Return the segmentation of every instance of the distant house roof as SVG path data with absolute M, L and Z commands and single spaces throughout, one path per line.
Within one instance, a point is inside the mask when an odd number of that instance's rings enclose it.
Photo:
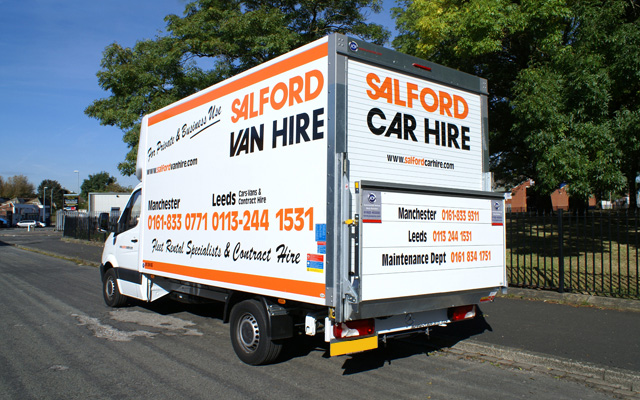
M 37 198 L 25 199 L 27 198 L 19 198 L 15 197 L 10 200 L 9 201 L 14 204 L 31 204 L 40 205 L 41 203 L 39 199 Z
M 42 204 L 42 203 L 38 197 L 26 200 L 26 204 L 31 204 L 41 206 Z

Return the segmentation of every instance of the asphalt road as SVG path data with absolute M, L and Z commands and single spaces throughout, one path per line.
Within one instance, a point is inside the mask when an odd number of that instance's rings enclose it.
M 385 348 L 359 355 L 328 358 L 322 343 L 305 340 L 295 341 L 288 357 L 278 364 L 260 367 L 247 366 L 236 358 L 229 341 L 228 326 L 221 322 L 221 307 L 187 306 L 166 302 L 147 304 L 136 303 L 118 310 L 110 309 L 103 304 L 98 269 L 19 249 L 0 243 L 0 382 L 0 397 L 8 399 L 123 399 L 213 398 L 230 399 L 290 399 L 338 398 L 361 399 L 512 399 L 516 398 L 593 399 L 613 399 L 613 394 L 590 388 L 585 384 L 530 370 L 523 370 L 434 350 L 426 339 L 397 340 Z
M 515 299 L 497 299 L 494 303 L 482 305 L 482 309 L 490 327 L 482 334 L 474 337 L 474 341 L 516 348 L 523 348 L 529 351 L 615 368 L 640 372 L 640 313 L 555 304 Z

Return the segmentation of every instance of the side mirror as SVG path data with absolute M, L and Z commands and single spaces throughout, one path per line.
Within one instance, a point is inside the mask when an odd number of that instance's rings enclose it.
M 98 219 L 98 231 L 103 232 L 109 232 L 109 213 L 100 213 Z

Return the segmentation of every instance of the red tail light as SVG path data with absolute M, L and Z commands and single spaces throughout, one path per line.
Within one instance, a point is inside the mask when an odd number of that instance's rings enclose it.
M 452 322 L 459 321 L 467 319 L 473 319 L 476 315 L 476 305 L 468 305 L 452 308 L 450 308 L 448 314 L 449 314 L 449 318 Z
M 372 319 L 362 320 L 350 321 L 334 325 L 334 337 L 339 339 L 342 338 L 362 336 L 370 335 L 375 333 L 375 321 Z

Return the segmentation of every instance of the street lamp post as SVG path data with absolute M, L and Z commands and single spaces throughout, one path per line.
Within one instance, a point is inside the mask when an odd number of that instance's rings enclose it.
M 42 222 L 45 223 L 46 217 L 46 189 L 48 189 L 48 187 L 46 185 L 43 189 L 43 209 Z
M 77 192 L 78 196 L 80 191 L 79 176 L 79 170 L 74 170 L 74 173 L 78 174 L 77 175 L 78 188 Z
M 54 188 L 52 187 L 50 191 L 50 221 L 52 221 L 53 203 L 53 192 Z

